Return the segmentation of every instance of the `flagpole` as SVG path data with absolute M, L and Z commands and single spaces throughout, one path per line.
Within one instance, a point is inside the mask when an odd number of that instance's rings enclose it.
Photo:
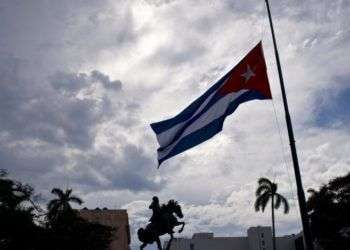
M 292 124 L 289 112 L 288 104 L 286 94 L 280 61 L 276 41 L 272 19 L 270 10 L 269 1 L 265 0 L 268 13 L 270 26 L 272 34 L 273 43 L 277 66 L 280 83 L 283 102 L 285 111 L 285 115 L 288 133 L 291 151 L 296 181 L 299 206 L 301 217 L 303 229 L 304 238 L 307 250 L 314 250 L 309 223 L 306 205 L 305 194 L 303 189 L 298 160 L 297 153 L 294 136 Z

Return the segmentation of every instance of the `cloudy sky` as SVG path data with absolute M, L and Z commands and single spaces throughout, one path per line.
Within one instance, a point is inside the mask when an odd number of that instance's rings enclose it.
M 44 200 L 52 198 L 49 192 L 52 187 L 71 188 L 82 197 L 89 208 L 102 207 L 128 209 L 133 237 L 133 246 L 138 245 L 134 232 L 139 227 L 145 224 L 150 213 L 148 206 L 153 195 L 158 195 L 162 201 L 176 199 L 182 204 L 187 224 L 183 236 L 191 236 L 193 232 L 211 231 L 218 235 L 244 235 L 249 226 L 270 225 L 270 213 L 256 213 L 252 209 L 257 178 L 265 176 L 279 183 L 279 191 L 288 198 L 292 206 L 290 215 L 277 214 L 277 231 L 278 235 L 298 232 L 301 227 L 296 201 L 294 178 L 268 21 L 263 0 L 201 0 L 75 0 L 0 0 L 0 168 L 8 169 L 12 177 L 33 185 Z M 350 168 L 350 112 L 348 108 L 350 99 L 350 2 L 346 0 L 270 0 L 279 46 L 305 189 L 318 186 L 335 176 L 345 174 Z M 157 141 L 148 124 L 176 115 L 232 67 L 262 39 L 274 101 L 254 101 L 244 104 L 226 120 L 223 132 L 207 142 L 167 161 L 158 170 L 156 157 Z

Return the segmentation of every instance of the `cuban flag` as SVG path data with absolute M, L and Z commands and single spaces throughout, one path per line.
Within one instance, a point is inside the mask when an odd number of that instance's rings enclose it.
M 151 127 L 156 134 L 159 145 L 158 151 L 158 157 L 159 167 L 162 162 L 195 146 L 211 138 L 222 130 L 224 121 L 226 117 L 234 112 L 240 104 L 248 101 L 257 99 L 261 100 L 268 99 L 272 99 L 267 73 L 263 50 L 261 42 L 259 42 L 239 63 L 202 95 L 175 117 L 160 122 L 152 123 Z

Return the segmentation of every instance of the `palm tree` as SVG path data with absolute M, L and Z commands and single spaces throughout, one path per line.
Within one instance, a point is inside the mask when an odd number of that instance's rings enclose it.
M 67 189 L 64 193 L 64 191 L 58 188 L 53 188 L 51 192 L 51 193 L 56 195 L 58 198 L 51 200 L 48 204 L 48 216 L 49 220 L 53 220 L 57 219 L 58 216 L 64 212 L 71 211 L 72 211 L 72 206 L 71 208 L 70 202 L 72 202 L 80 205 L 84 202 L 79 197 L 71 195 L 72 193 L 72 189 Z
M 258 181 L 258 187 L 256 191 L 256 194 L 255 209 L 257 213 L 260 209 L 264 212 L 266 206 L 270 199 L 271 199 L 272 221 L 273 250 L 276 250 L 275 229 L 275 224 L 274 209 L 278 209 L 282 203 L 284 208 L 284 212 L 286 215 L 289 211 L 289 206 L 288 202 L 285 197 L 278 193 L 277 192 L 278 185 L 277 184 L 270 181 L 269 179 L 265 178 L 260 178 Z

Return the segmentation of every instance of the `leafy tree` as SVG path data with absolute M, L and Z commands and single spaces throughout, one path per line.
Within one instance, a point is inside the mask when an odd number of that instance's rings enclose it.
M 4 170 L 0 170 L 0 244 L 0 249 L 39 249 L 35 246 L 36 240 L 39 236 L 39 232 L 42 229 L 34 223 L 35 217 L 34 211 L 37 207 L 32 200 L 33 190 L 29 185 L 25 185 L 7 178 L 7 172 Z
M 21 249 L 32 250 L 64 250 L 101 250 L 108 249 L 112 236 L 113 228 L 98 224 L 89 222 L 80 217 L 76 211 L 71 207 L 70 202 L 82 204 L 82 199 L 72 195 L 72 190 L 69 189 L 64 192 L 56 188 L 51 191 L 59 197 L 49 202 L 48 207 L 48 213 L 42 215 L 40 207 L 33 201 L 34 194 L 34 190 L 31 186 L 22 184 L 7 177 L 7 172 L 0 169 L 0 250 L 17 250 Z M 46 217 L 47 224 L 40 224 L 38 220 L 39 216 Z
M 307 190 L 310 194 L 307 202 L 307 206 L 310 219 L 313 236 L 317 243 L 322 246 L 324 250 L 344 250 L 349 249 L 350 243 L 350 172 L 347 175 L 333 179 L 327 184 L 320 187 L 319 190 L 311 189 Z
M 256 191 L 256 200 L 254 205 L 255 209 L 257 212 L 261 209 L 263 213 L 269 201 L 271 200 L 272 222 L 273 249 L 276 250 L 275 227 L 275 219 L 274 210 L 277 209 L 283 204 L 285 214 L 289 212 L 289 205 L 287 201 L 287 199 L 277 192 L 278 185 L 277 184 L 270 181 L 269 179 L 265 178 L 260 178 L 258 181 L 258 187 Z

